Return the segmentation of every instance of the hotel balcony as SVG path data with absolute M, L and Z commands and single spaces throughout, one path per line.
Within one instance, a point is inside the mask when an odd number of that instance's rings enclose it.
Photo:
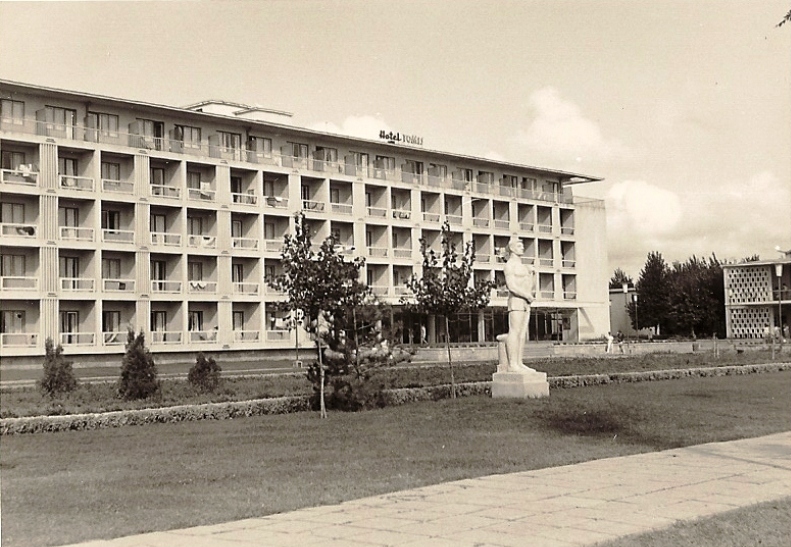
M 65 332 L 60 334 L 60 343 L 64 346 L 91 346 L 95 345 L 95 333 L 91 332 Z
M 102 346 L 124 346 L 126 342 L 127 337 L 127 333 L 119 331 L 115 332 L 102 332 Z
M 232 248 L 235 249 L 249 251 L 253 251 L 258 250 L 259 246 L 259 239 L 255 238 L 237 237 L 231 237 Z M 282 245 L 282 241 L 278 243 Z
M 263 247 L 264 251 L 269 252 L 280 253 L 283 247 L 284 241 L 283 239 L 264 239 L 263 242 Z
M 550 224 L 538 224 L 538 232 L 541 233 L 552 233 L 552 225 Z
M 191 294 L 217 294 L 217 282 L 209 281 L 195 280 L 191 280 L 187 282 L 188 288 L 188 292 Z
M 135 289 L 135 280 L 131 279 L 102 279 L 102 287 L 104 292 L 111 292 L 134 293 Z
M 462 216 L 458 215 L 448 214 L 445 217 L 447 221 L 450 225 L 461 226 L 463 221 Z
M 171 345 L 180 344 L 182 343 L 183 333 L 180 331 L 151 331 L 151 340 L 152 344 Z
M 216 238 L 215 236 L 197 235 L 188 235 L 187 240 L 187 247 L 194 248 L 198 248 L 215 249 L 217 244 Z
M 367 252 L 368 256 L 375 257 L 388 257 L 388 248 L 384 247 L 367 247 Z
M 484 251 L 476 253 L 475 252 L 474 259 L 475 257 L 475 262 L 480 263 L 489 263 L 491 260 L 491 253 L 484 250 Z
M 539 298 L 543 300 L 554 300 L 555 294 L 554 295 L 554 290 L 541 290 L 538 294 Z
M 412 248 L 408 247 L 393 248 L 393 258 L 408 259 L 412 259 Z
M 12 170 L 10 169 L 0 169 L 0 184 L 15 185 L 19 186 L 34 187 L 38 187 L 38 173 L 33 171 L 32 166 L 29 168 Z
M 59 175 L 59 182 L 60 188 L 64 189 L 82 191 L 90 192 L 94 191 L 95 186 L 95 182 L 93 178 L 89 177 L 66 175 Z
M 424 222 L 428 222 L 439 223 L 441 219 L 441 218 L 440 214 L 436 213 L 428 212 L 423 212 L 422 214 Z
M 494 228 L 502 230 L 508 230 L 510 227 L 510 221 L 507 219 L 495 219 L 494 222 Z
M 11 237 L 28 239 L 32 239 L 36 238 L 37 229 L 37 225 L 33 223 L 0 223 L 0 235 L 7 237 Z
M 216 196 L 216 192 L 207 184 L 202 183 L 200 188 L 188 188 L 188 199 L 195 201 L 215 201 Z
M 319 201 L 302 199 L 302 211 L 319 212 L 325 212 L 325 203 Z
M 371 217 L 386 218 L 388 210 L 386 208 L 374 207 L 367 207 L 367 215 Z
M 135 232 L 132 230 L 123 230 L 103 228 L 102 231 L 102 242 L 111 243 L 115 243 L 134 244 L 135 238 Z
M 94 241 L 94 229 L 86 227 L 60 226 L 59 229 L 59 239 L 63 241 L 77 241 L 90 242 Z
M 411 211 L 402 209 L 394 209 L 392 212 L 393 219 L 408 220 L 411 218 Z
M 337 162 L 326 161 L 318 159 L 311 159 L 309 163 L 308 162 L 308 167 L 311 171 L 323 173 L 336 173 L 343 174 L 345 170 L 343 165 Z
M 473 218 L 473 225 L 474 227 L 483 228 L 488 228 L 490 224 L 490 220 L 489 219 L 481 218 Z
M 353 207 L 351 204 L 331 203 L 331 210 L 333 213 L 345 215 L 352 215 Z
M 167 198 L 172 199 L 180 199 L 181 195 L 181 188 L 172 186 L 165 185 L 151 184 L 150 187 L 151 196 L 155 196 Z
M 538 260 L 538 265 L 542 267 L 553 267 L 554 265 L 554 259 L 551 257 L 539 257 Z
M 189 342 L 194 343 L 214 343 L 217 341 L 217 337 L 218 333 L 217 330 L 210 330 L 208 331 L 189 331 Z
M 166 247 L 179 247 L 181 244 L 181 234 L 172 234 L 164 232 L 151 232 L 151 245 L 159 247 L 165 246 Z
M 260 331 L 256 330 L 234 330 L 234 342 L 255 342 L 259 341 L 260 337 Z
M 164 294 L 176 294 L 181 293 L 182 287 L 182 283 L 179 281 L 155 280 L 151 280 L 151 290 L 153 293 Z
M 575 231 L 573 226 L 561 226 L 561 235 L 574 235 Z
M 0 290 L 19 291 L 36 291 L 38 288 L 38 277 L 20 276 L 0 276 Z
M 233 282 L 233 293 L 238 295 L 258 296 L 260 289 L 260 283 L 237 282 Z
M 266 330 L 266 341 L 286 341 L 290 340 L 290 334 L 288 330 Z
M 520 221 L 519 225 L 521 230 L 529 232 L 533 232 L 535 228 L 534 224 L 530 222 L 522 222 Z
M 277 196 L 264 196 L 264 204 L 266 207 L 284 209 L 288 209 L 288 199 Z
M 60 287 L 63 292 L 95 292 L 95 279 L 90 278 L 60 277 Z
M 563 296 L 564 300 L 575 300 L 577 299 L 577 295 L 576 291 L 564 291 Z
M 231 193 L 232 203 L 236 204 L 256 206 L 258 203 L 258 196 L 252 193 Z
M 381 296 L 389 296 L 389 286 L 385 285 L 371 285 L 369 287 L 374 295 Z
M 134 193 L 134 183 L 124 181 L 108 179 L 101 179 L 102 192 L 131 195 Z
M 24 332 L 22 333 L 0 333 L 0 346 L 4 347 L 25 348 L 33 348 L 37 347 L 38 339 L 38 334 Z
M 562 267 L 565 268 L 575 268 L 576 266 L 576 260 L 572 259 L 563 259 L 562 262 Z

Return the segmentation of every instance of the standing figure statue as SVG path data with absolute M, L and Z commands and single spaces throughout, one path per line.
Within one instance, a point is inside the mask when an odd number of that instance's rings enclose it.
M 535 298 L 536 292 L 535 273 L 532 267 L 524 264 L 521 257 L 524 252 L 524 244 L 517 238 L 512 238 L 507 246 L 508 256 L 504 270 L 506 285 L 509 292 L 508 301 L 508 317 L 509 329 L 505 343 L 509 372 L 524 372 L 533 370 L 523 364 L 523 349 L 527 337 L 531 305 Z

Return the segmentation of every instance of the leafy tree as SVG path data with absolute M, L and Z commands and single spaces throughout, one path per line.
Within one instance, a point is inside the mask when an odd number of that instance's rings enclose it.
M 683 263 L 675 263 L 670 273 L 671 286 L 669 315 L 672 320 L 670 334 L 688 335 L 694 338 L 699 334 L 711 335 L 725 333 L 725 324 L 723 274 L 721 266 L 715 256 L 705 261 L 694 256 Z
M 402 297 L 401 302 L 418 313 L 433 314 L 444 318 L 444 328 L 450 374 L 452 397 L 456 397 L 455 380 L 450 347 L 449 318 L 462 312 L 479 310 L 487 306 L 489 302 L 491 290 L 495 285 L 491 280 L 473 282 L 474 249 L 471 241 L 466 244 L 463 254 L 459 255 L 452 240 L 449 224 L 446 220 L 441 229 L 441 251 L 439 255 L 429 247 L 424 237 L 420 240 L 423 259 L 422 277 L 413 274 L 406 284 L 407 289 L 412 293 L 413 299 Z
M 669 269 L 660 252 L 650 252 L 647 257 L 646 263 L 641 271 L 636 286 L 636 290 L 639 298 L 637 305 L 640 309 L 636 311 L 635 302 L 629 303 L 628 310 L 632 324 L 635 329 L 654 326 L 658 326 L 661 333 L 666 333 L 669 325 L 669 304 L 670 286 Z
M 617 268 L 614 273 L 610 280 L 609 285 L 609 289 L 622 289 L 623 284 L 626 283 L 630 286 L 634 286 L 633 279 L 620 268 Z
M 152 355 L 145 344 L 145 337 L 142 331 L 136 336 L 133 330 L 129 329 L 127 339 L 125 355 L 122 360 L 121 374 L 118 387 L 119 394 L 124 400 L 145 399 L 159 393 L 160 384 L 157 378 L 157 369 Z
M 201 351 L 196 358 L 196 362 L 190 369 L 188 373 L 188 381 L 194 388 L 203 393 L 210 393 L 217 389 L 220 383 L 221 368 L 212 357 L 206 357 Z
M 39 389 L 46 395 L 53 397 L 59 394 L 72 392 L 77 386 L 77 381 L 72 368 L 72 362 L 67 360 L 63 356 L 63 348 L 59 343 L 56 348 L 53 341 L 50 337 L 45 340 L 45 358 L 43 366 L 44 370 L 43 376 L 39 382 Z
M 303 312 L 306 330 L 313 336 L 317 346 L 319 362 L 308 371 L 308 378 L 318 384 L 321 416 L 326 417 L 325 391 L 325 370 L 322 345 L 339 352 L 351 322 L 353 311 L 366 303 L 371 297 L 371 289 L 359 281 L 360 272 L 364 266 L 364 259 L 358 257 L 348 261 L 338 252 L 336 242 L 333 237 L 325 239 L 317 253 L 313 250 L 310 232 L 303 214 L 296 214 L 295 219 L 295 233 L 284 237 L 284 246 L 281 253 L 283 272 L 267 283 L 275 289 L 286 293 L 287 299 L 282 305 L 282 309 L 290 311 L 294 317 L 299 309 Z

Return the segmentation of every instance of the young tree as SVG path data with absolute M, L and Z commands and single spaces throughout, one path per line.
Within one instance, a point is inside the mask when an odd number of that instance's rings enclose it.
M 160 389 L 160 384 L 157 378 L 157 369 L 152 355 L 145 345 L 145 338 L 142 331 L 136 336 L 133 330 L 129 329 L 127 338 L 126 351 L 122 361 L 121 374 L 118 387 L 119 394 L 124 400 L 145 399 L 158 393 Z
M 340 254 L 333 236 L 325 239 L 317 253 L 313 250 L 310 231 L 303 214 L 296 214 L 295 219 L 295 234 L 285 236 L 281 255 L 283 270 L 281 274 L 266 282 L 272 287 L 286 294 L 287 298 L 281 308 L 290 311 L 294 317 L 299 309 L 303 312 L 305 329 L 313 335 L 317 345 L 319 364 L 313 374 L 318 376 L 320 391 L 320 409 L 322 418 L 327 416 L 324 393 L 325 379 L 322 345 L 326 344 L 333 349 L 340 347 L 341 334 L 346 331 L 353 310 L 363 305 L 371 295 L 371 290 L 358 279 L 365 262 L 359 257 L 348 261 Z M 308 376 L 312 378 L 310 370 Z
M 638 329 L 644 327 L 659 326 L 660 332 L 666 333 L 669 325 L 669 298 L 671 290 L 668 266 L 659 252 L 652 252 L 648 254 L 646 262 L 641 272 L 636 285 L 638 300 L 637 305 L 633 302 L 629 304 L 628 311 L 634 328 Z M 635 310 L 638 305 L 640 310 Z
M 455 380 L 450 345 L 449 318 L 465 311 L 476 311 L 488 306 L 491 290 L 496 285 L 490 280 L 473 282 L 474 249 L 471 241 L 466 244 L 462 255 L 457 254 L 456 245 L 452 242 L 450 224 L 446 221 L 442 226 L 441 237 L 441 251 L 439 255 L 429 247 L 424 237 L 420 240 L 423 259 L 422 277 L 413 274 L 406 284 L 407 289 L 412 293 L 412 299 L 402 297 L 401 302 L 418 313 L 434 314 L 443 318 L 451 382 L 451 395 L 454 399 L 456 395 Z
M 634 286 L 633 279 L 620 268 L 617 268 L 614 273 L 610 280 L 609 285 L 609 289 L 622 289 L 623 284 L 625 283 L 630 286 Z
M 221 372 L 221 368 L 213 357 L 206 357 L 201 351 L 196 358 L 196 362 L 190 369 L 188 373 L 188 383 L 200 392 L 205 393 L 213 392 L 219 385 L 221 380 L 220 376 Z
M 59 343 L 56 348 L 52 339 L 48 337 L 45 341 L 45 360 L 43 365 L 44 369 L 43 376 L 39 382 L 39 387 L 42 392 L 51 397 L 56 395 L 73 391 L 77 386 L 77 381 L 72 368 L 72 362 L 64 359 L 62 346 Z

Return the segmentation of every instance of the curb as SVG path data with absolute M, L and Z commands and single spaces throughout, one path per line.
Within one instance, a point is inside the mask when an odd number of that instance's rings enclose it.
M 157 408 L 56 416 L 40 416 L 0 419 L 0 436 L 18 434 L 79 430 L 91 430 L 132 425 L 144 425 L 154 423 L 174 423 L 188 421 L 229 419 L 276 414 L 283 414 L 310 410 L 310 396 L 249 400 L 248 401 L 177 406 Z M 547 378 L 551 389 L 561 389 L 602 385 L 691 378 L 735 376 L 791 370 L 791 363 L 761 364 L 635 372 L 554 377 Z M 427 387 L 385 390 L 382 399 L 386 406 L 396 406 L 419 401 L 434 401 L 449 398 L 451 394 L 450 384 Z M 491 394 L 491 381 L 456 384 L 457 397 Z

